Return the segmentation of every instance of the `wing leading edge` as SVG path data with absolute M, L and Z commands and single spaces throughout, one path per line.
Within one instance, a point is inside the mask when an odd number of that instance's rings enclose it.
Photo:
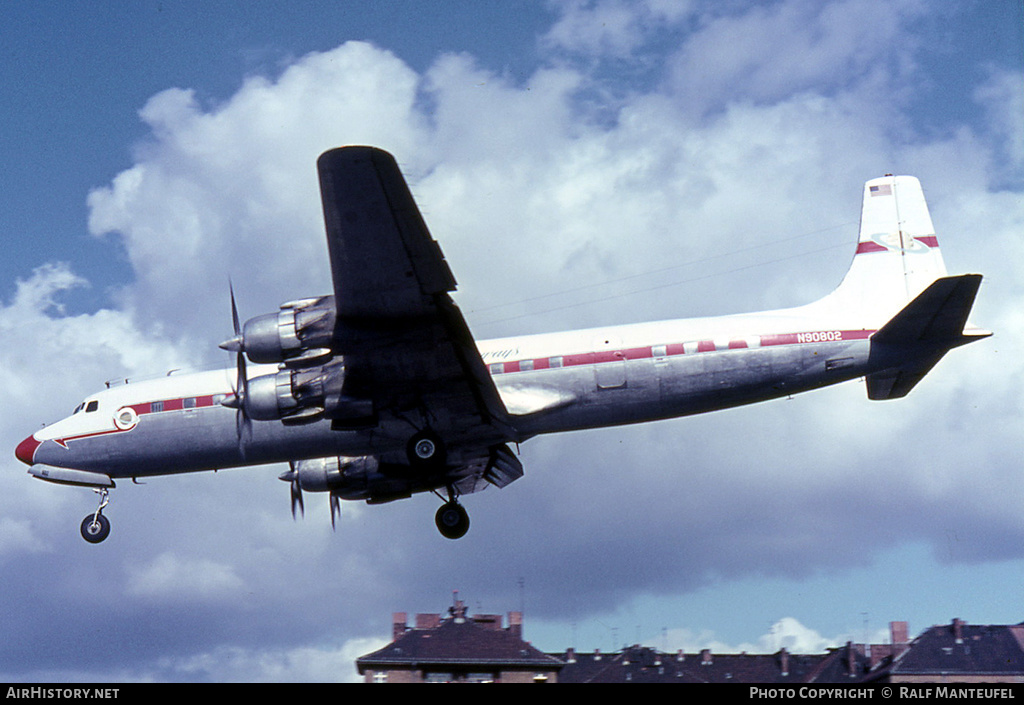
M 490 444 L 514 438 L 505 408 L 481 358 L 465 320 L 449 294 L 457 285 L 437 242 L 433 240 L 393 156 L 373 147 L 345 147 L 327 151 L 317 160 L 337 313 L 332 349 L 345 358 L 345 394 L 372 399 L 376 408 L 403 418 L 415 411 L 433 430 L 452 439 L 471 439 Z

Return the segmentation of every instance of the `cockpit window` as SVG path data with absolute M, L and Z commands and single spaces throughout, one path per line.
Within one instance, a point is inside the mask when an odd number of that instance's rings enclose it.
M 98 400 L 92 400 L 87 403 L 85 410 L 87 413 L 96 411 L 98 408 Z
M 73 414 L 76 414 L 82 411 L 85 406 L 84 402 L 77 406 L 73 412 Z

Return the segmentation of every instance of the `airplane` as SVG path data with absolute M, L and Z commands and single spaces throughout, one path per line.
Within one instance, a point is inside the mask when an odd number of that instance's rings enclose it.
M 459 498 L 492 485 L 502 488 L 524 475 L 523 466 L 513 447 L 537 435 L 686 416 L 773 399 L 864 377 L 870 400 L 903 398 L 949 350 L 992 334 L 967 322 L 982 275 L 948 276 L 921 186 L 915 177 L 888 175 L 865 182 L 858 241 L 849 270 L 835 291 L 810 304 L 780 310 L 476 341 L 451 296 L 457 285 L 438 243 L 432 238 L 393 155 L 375 147 L 349 146 L 323 152 L 317 163 L 334 293 L 296 300 L 240 324 L 233 288 L 229 287 L 234 335 L 220 346 L 235 354 L 233 367 L 113 384 L 86 398 L 71 415 L 33 433 L 14 452 L 35 479 L 90 488 L 99 494 L 99 506 L 82 520 L 81 535 L 92 544 L 105 540 L 111 527 L 103 511 L 117 480 L 287 462 L 280 479 L 289 482 L 293 514 L 304 509 L 303 492 L 327 493 L 333 526 L 344 499 L 380 504 L 431 491 L 442 501 L 434 520 L 442 536 L 456 540 L 467 533 L 470 519 Z

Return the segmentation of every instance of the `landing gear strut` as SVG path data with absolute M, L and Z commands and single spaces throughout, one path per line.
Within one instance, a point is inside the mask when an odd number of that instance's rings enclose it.
M 457 502 L 454 492 L 449 487 L 449 499 L 438 510 L 435 516 L 435 523 L 442 536 L 449 539 L 458 539 L 465 535 L 469 528 L 470 522 L 468 514 L 464 508 Z
M 81 535 L 87 542 L 94 543 L 99 543 L 106 539 L 110 531 L 110 521 L 101 513 L 109 501 L 107 488 L 102 488 L 93 490 L 98 493 L 100 497 L 100 504 L 95 512 L 86 516 L 82 522 L 81 527 Z

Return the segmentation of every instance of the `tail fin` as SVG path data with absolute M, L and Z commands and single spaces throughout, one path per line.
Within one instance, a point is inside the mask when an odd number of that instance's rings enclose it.
M 964 330 L 982 278 L 978 273 L 937 279 L 875 333 L 871 336 L 871 358 L 884 369 L 867 375 L 866 380 L 869 398 L 874 400 L 904 397 L 950 349 L 989 336 L 989 332 L 971 328 Z
M 851 266 L 839 287 L 825 300 L 846 318 L 861 319 L 866 327 L 873 327 L 886 321 L 934 281 L 947 274 L 920 182 L 915 177 L 888 175 L 865 182 L 858 246 Z

